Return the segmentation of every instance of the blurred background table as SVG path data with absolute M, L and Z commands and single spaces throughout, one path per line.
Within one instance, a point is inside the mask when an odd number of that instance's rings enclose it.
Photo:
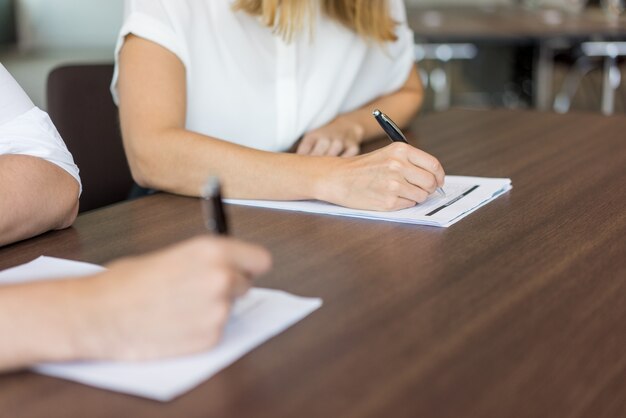
M 593 41 L 612 42 L 626 40 L 626 17 L 610 18 L 598 7 L 588 7 L 576 14 L 555 8 L 544 8 L 528 9 L 520 6 L 508 5 L 504 6 L 467 7 L 458 6 L 424 7 L 411 6 L 408 10 L 409 25 L 415 31 L 417 45 L 430 44 L 441 45 L 471 44 L 484 52 L 495 48 L 498 52 L 498 58 L 489 58 L 488 54 L 479 55 L 476 59 L 485 61 L 482 67 L 486 70 L 477 74 L 487 78 L 478 82 L 488 86 L 490 76 L 498 84 L 510 83 L 508 102 L 505 95 L 504 103 L 515 107 L 524 97 L 538 109 L 546 110 L 552 107 L 555 94 L 554 71 L 555 56 L 564 57 L 568 52 L 573 61 L 585 52 L 579 50 L 582 42 Z M 444 86 L 445 82 L 452 83 L 449 62 L 455 59 L 444 47 L 439 56 L 430 57 L 439 64 L 435 67 L 434 78 L 430 83 L 435 91 L 445 96 L 451 94 L 451 86 Z M 609 99 L 607 89 L 602 87 L 602 110 L 606 113 L 613 113 L 614 105 L 605 104 Z M 581 74 L 581 64 L 571 66 L 566 70 L 583 77 L 590 70 L 584 65 L 585 73 Z M 440 106 L 435 105 L 435 109 L 441 110 L 451 103 L 451 97 Z M 513 75 L 498 77 L 495 73 L 499 69 Z M 580 80 L 572 91 L 562 92 L 574 96 Z M 508 55 L 515 47 L 519 51 L 517 56 Z M 619 86 L 618 82 L 612 90 L 614 96 Z M 556 106 L 557 110 L 570 110 L 568 105 L 566 109 Z M 593 107 L 601 108 L 594 103 L 586 106 Z M 503 90 L 497 84 L 491 87 Z M 574 83 L 569 82 L 569 91 Z M 617 69 L 617 61 L 613 67 Z

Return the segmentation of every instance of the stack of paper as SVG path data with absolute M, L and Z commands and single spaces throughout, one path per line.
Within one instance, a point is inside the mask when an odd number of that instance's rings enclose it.
M 510 179 L 451 176 L 446 176 L 444 189 L 446 196 L 442 196 L 437 193 L 431 195 L 427 201 L 411 208 L 393 212 L 382 212 L 352 209 L 318 201 L 295 201 L 237 200 L 233 199 L 227 200 L 228 203 L 242 205 L 303 212 L 361 218 L 404 223 L 444 227 L 452 225 L 479 208 L 485 205 L 512 188 Z
M 323 302 L 319 299 L 301 298 L 280 291 L 254 288 L 236 303 L 221 343 L 212 350 L 196 355 L 164 360 L 138 363 L 104 362 L 88 362 L 38 365 L 33 370 L 43 374 L 67 379 L 102 388 L 146 397 L 162 401 L 168 401 L 188 391 L 220 371 L 259 345 L 298 322 L 320 307 Z M 95 265 L 46 257 L 41 257 L 32 262 L 0 273 L 0 285 L 38 280 L 48 280 L 60 277 L 77 277 L 101 272 L 103 268 Z

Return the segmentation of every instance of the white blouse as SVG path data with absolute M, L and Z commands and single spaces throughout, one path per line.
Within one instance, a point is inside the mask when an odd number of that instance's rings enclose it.
M 406 24 L 406 10 L 402 0 L 390 0 L 392 17 L 397 23 L 398 41 L 381 45 L 363 39 L 340 24 L 319 14 L 311 38 L 307 29 L 289 44 L 254 17 L 244 12 L 232 12 L 232 0 L 126 0 L 126 14 L 116 49 L 116 69 L 112 85 L 112 93 L 117 103 L 117 84 L 119 53 L 126 36 L 130 33 L 161 45 L 176 55 L 185 66 L 187 82 L 187 111 L 186 128 L 192 131 L 258 149 L 270 151 L 283 151 L 289 148 L 305 133 L 328 123 L 340 114 L 357 109 L 378 97 L 398 90 L 406 81 L 414 64 L 413 34 Z
M 0 155 L 9 154 L 27 155 L 37 157 L 52 163 L 65 170 L 81 184 L 78 168 L 75 164 L 72 157 L 47 113 L 37 108 L 2 64 L 0 64 Z

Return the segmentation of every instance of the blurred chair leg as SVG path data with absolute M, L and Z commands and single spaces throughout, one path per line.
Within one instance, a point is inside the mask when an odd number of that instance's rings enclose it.
M 617 58 L 621 56 L 626 56 L 626 42 L 587 42 L 582 44 L 582 50 L 586 55 L 594 57 L 604 57 L 604 68 L 602 90 L 601 109 L 603 114 L 610 115 L 614 113 L 615 101 L 615 94 L 621 83 L 621 73 L 617 64 Z
M 589 58 L 590 57 L 582 56 L 576 60 L 576 62 L 568 72 L 566 76 L 561 89 L 554 100 L 553 109 L 559 113 L 565 113 L 569 111 L 573 99 L 579 87 L 582 80 L 594 67 Z
M 430 84 L 434 94 L 434 106 L 435 110 L 440 111 L 448 109 L 451 101 L 450 96 L 451 93 L 448 72 L 443 68 L 439 67 L 432 70 L 430 76 Z
M 419 70 L 419 74 L 422 82 L 423 88 L 424 90 L 428 89 L 429 85 L 429 76 L 428 71 L 427 71 L 420 67 Z
M 607 56 L 604 60 L 604 69 L 602 93 L 602 113 L 606 115 L 611 115 L 614 113 L 615 101 L 615 93 L 621 82 L 621 74 L 617 64 L 617 60 L 615 56 Z
M 542 110 L 547 110 L 549 106 L 553 80 L 554 59 L 552 47 L 548 45 L 545 42 L 540 45 L 535 67 L 535 80 L 534 84 L 535 88 L 535 104 L 537 109 Z
M 429 85 L 434 94 L 434 101 L 433 105 L 434 109 L 438 111 L 448 109 L 451 105 L 451 78 L 450 73 L 453 60 L 470 60 L 475 58 L 477 54 L 477 49 L 475 45 L 466 43 L 454 44 L 445 44 L 419 43 L 415 45 L 415 58 L 416 62 L 420 62 L 424 60 L 430 60 L 435 62 L 436 67 L 429 73 L 420 67 L 420 73 L 425 90 Z

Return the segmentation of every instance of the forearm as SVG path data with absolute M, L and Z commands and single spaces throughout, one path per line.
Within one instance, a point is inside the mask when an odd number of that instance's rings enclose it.
M 59 229 L 67 227 L 72 223 L 76 216 L 78 208 L 78 196 L 79 186 L 75 179 L 58 166 L 38 158 L 24 155 L 2 155 L 0 159 L 0 246 L 22 239 L 28 238 L 52 229 Z
M 70 281 L 51 282 L 0 287 L 0 331 L 3 341 L 0 345 L 0 371 L 17 369 L 41 362 L 62 361 L 73 359 L 77 357 L 76 352 L 77 319 L 81 313 L 74 312 L 72 306 L 72 294 Z
M 316 179 L 321 169 L 319 160 L 312 161 L 302 156 L 264 152 L 240 146 L 186 130 L 187 84 L 185 66 L 175 55 L 161 46 L 141 38 L 129 35 L 120 54 L 120 75 L 118 83 L 120 119 L 126 153 L 134 179 L 142 186 L 189 196 L 198 196 L 207 177 L 211 175 L 219 176 L 224 186 L 224 193 L 227 197 L 278 199 L 291 200 L 315 197 Z
M 265 152 L 241 146 L 188 131 L 182 128 L 150 129 L 154 124 L 143 122 L 143 115 L 122 110 L 121 114 L 127 153 L 134 178 L 142 186 L 184 195 L 198 196 L 207 177 L 211 175 L 218 175 L 224 184 L 225 196 L 235 198 L 284 200 L 319 199 L 320 178 L 333 163 L 332 158 L 303 156 L 291 154 Z M 341 115 L 336 119 L 346 119 L 350 125 L 358 126 L 363 140 L 371 139 L 383 134 L 371 113 L 373 108 L 378 107 L 388 112 L 401 127 L 410 122 L 420 108 L 422 101 L 421 83 L 415 81 L 416 72 L 399 91 L 383 96 L 355 111 Z
M 150 138 L 151 146 L 138 135 L 134 135 L 130 162 L 134 177 L 142 186 L 189 196 L 198 196 L 208 176 L 217 174 L 223 183 L 225 197 L 238 198 L 285 200 L 311 199 L 316 197 L 317 184 L 329 158 L 315 158 L 291 154 L 266 152 L 244 147 L 191 132 L 184 129 L 168 129 L 170 130 L 145 133 L 145 137 Z

